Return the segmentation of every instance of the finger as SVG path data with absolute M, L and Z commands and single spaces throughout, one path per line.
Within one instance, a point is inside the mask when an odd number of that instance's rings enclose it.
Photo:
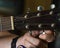
M 31 47 L 35 47 L 35 45 L 34 45 L 28 41 L 26 40 L 24 40 L 24 43 L 25 47 L 30 48 Z
M 33 30 L 34 31 L 29 31 L 30 35 L 33 37 L 37 37 L 39 35 L 39 31 Z
M 30 36 L 35 37 L 38 35 L 39 35 L 39 31 L 33 30 L 35 31 L 29 31 L 26 33 L 25 34 L 26 36 Z
M 46 40 L 47 36 L 46 34 L 42 34 L 38 36 L 40 37 L 39 38 L 43 40 Z
M 25 47 L 30 48 L 32 47 L 35 48 L 36 46 L 30 42 L 26 40 L 25 41 L 24 43 Z
M 25 40 L 36 46 L 40 43 L 40 40 L 35 38 L 31 36 L 30 35 L 28 32 L 27 35 L 26 33 L 24 37 L 25 39 Z
M 53 40 L 53 35 L 51 30 L 44 30 L 45 34 L 41 34 L 40 33 L 39 38 L 49 42 Z
M 43 30 L 47 33 L 45 34 L 52 34 L 54 33 L 50 30 Z
M 40 33 L 39 38 L 45 40 L 47 35 L 45 31 L 41 30 Z

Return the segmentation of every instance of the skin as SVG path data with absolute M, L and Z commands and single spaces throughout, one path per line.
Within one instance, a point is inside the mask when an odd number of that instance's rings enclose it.
M 32 31 L 32 34 L 29 33 L 29 32 L 27 32 L 22 36 L 18 39 L 16 43 L 16 47 L 18 47 L 19 45 L 24 45 L 27 48 L 33 47 L 36 48 L 36 45 L 37 47 L 41 45 L 41 40 L 40 39 L 45 40 L 46 42 L 52 42 L 55 39 L 55 36 L 54 37 L 51 30 L 44 30 L 44 32 L 46 32 L 46 34 L 39 34 L 39 32 L 41 32 L 42 30 L 41 31 L 36 31 L 36 30 Z M 12 34 L 8 32 L 5 32 L 5 34 L 3 36 L 0 36 L 0 48 L 11 48 L 11 43 L 13 38 L 17 37 L 17 35 L 14 34 Z M 37 39 L 36 36 L 39 35 Z M 3 34 L 0 32 L 1 34 Z M 6 34 L 6 33 L 8 33 Z M 8 35 L 7 35 L 8 34 Z
M 53 35 L 51 30 L 45 30 L 43 31 L 47 33 L 45 34 L 41 34 L 37 37 L 39 38 L 35 38 L 39 33 L 40 32 L 43 30 L 39 31 L 34 31 L 36 30 L 32 31 L 32 35 L 31 36 L 29 32 L 26 33 L 26 34 L 20 38 L 16 44 L 18 46 L 19 45 L 23 45 L 27 48 L 34 47 L 35 48 L 35 47 L 40 45 L 41 44 L 41 40 L 39 39 L 41 39 L 47 42 L 51 42 L 55 39 Z

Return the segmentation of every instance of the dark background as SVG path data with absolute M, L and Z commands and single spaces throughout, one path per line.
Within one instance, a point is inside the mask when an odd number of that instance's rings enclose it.
M 53 0 L 52 3 L 56 5 L 56 8 L 60 8 L 60 0 Z
M 0 0 L 0 13 L 2 13 L 10 15 L 18 15 L 23 13 L 24 7 L 24 0 Z

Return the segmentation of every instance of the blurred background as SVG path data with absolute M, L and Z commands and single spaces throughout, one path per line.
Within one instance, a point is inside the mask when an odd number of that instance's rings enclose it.
M 32 12 L 38 11 L 37 10 L 37 6 L 43 6 L 45 10 L 46 10 L 50 9 L 50 5 L 52 1 L 50 0 L 0 0 L 0 12 L 6 14 L 15 15 L 19 15 L 25 13 L 28 8 L 30 8 Z

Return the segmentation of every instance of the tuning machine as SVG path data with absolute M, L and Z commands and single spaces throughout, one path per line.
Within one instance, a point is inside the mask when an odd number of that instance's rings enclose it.
M 28 8 L 25 15 L 24 14 L 24 18 L 28 18 L 30 12 L 30 8 Z
M 42 14 L 40 12 L 45 8 L 42 6 L 38 6 L 37 8 L 38 14 L 37 12 L 37 16 L 40 16 Z
M 53 9 L 55 9 L 55 4 L 51 4 L 50 6 L 51 10 L 49 13 L 51 16 L 53 13 Z

